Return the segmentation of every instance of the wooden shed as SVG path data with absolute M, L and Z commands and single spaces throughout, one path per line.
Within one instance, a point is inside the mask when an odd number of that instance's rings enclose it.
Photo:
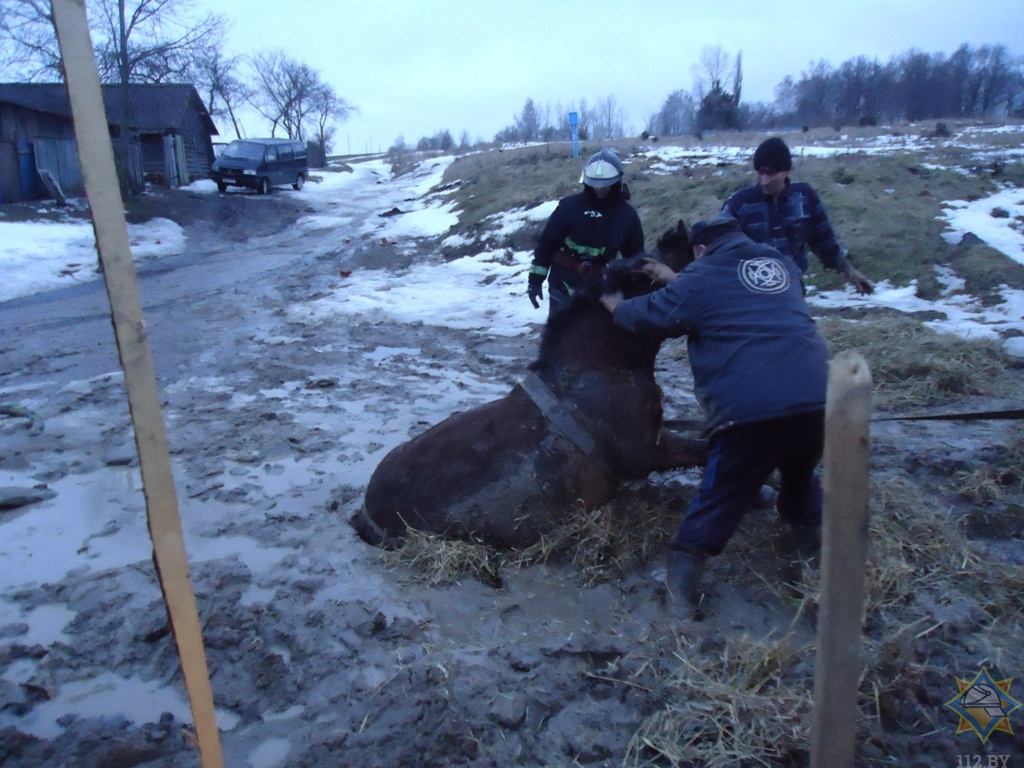
M 50 198 L 61 195 L 82 196 L 84 189 L 78 158 L 67 88 L 61 83 L 0 84 L 0 203 Z M 129 173 L 140 188 L 143 180 L 168 186 L 181 186 L 208 175 L 214 157 L 212 137 L 219 134 L 194 86 L 187 84 L 131 84 L 128 89 Z M 117 85 L 103 85 L 102 90 L 112 139 L 119 137 L 123 101 L 121 88 Z

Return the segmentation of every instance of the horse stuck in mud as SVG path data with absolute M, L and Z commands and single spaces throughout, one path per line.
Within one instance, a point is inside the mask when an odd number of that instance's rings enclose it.
M 544 329 L 539 354 L 525 378 L 504 398 L 455 414 L 388 453 L 371 476 L 361 509 L 352 520 L 358 534 L 370 544 L 389 546 L 399 544 L 407 527 L 443 536 L 487 543 L 498 548 L 524 548 L 567 522 L 581 501 L 588 511 L 610 502 L 622 481 L 642 479 L 653 472 L 704 464 L 705 443 L 663 429 L 662 391 L 655 380 L 655 361 L 662 341 L 620 330 L 599 300 L 603 293 L 621 290 L 627 298 L 652 292 L 654 285 L 641 270 L 643 257 L 613 261 L 585 294 L 578 295 L 567 309 L 551 318 Z M 683 221 L 660 238 L 653 256 L 678 272 L 693 259 L 687 231 Z

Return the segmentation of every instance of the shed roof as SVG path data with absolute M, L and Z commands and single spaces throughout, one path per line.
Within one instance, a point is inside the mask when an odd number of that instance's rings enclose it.
M 143 133 L 161 133 L 167 129 L 179 129 L 184 128 L 189 111 L 195 112 L 211 135 L 219 135 L 215 125 L 194 87 L 190 84 L 129 84 L 129 126 Z M 0 103 L 9 103 L 40 112 L 71 118 L 71 109 L 66 85 L 62 83 L 0 83 Z M 120 123 L 120 85 L 107 84 L 101 86 L 108 122 L 113 125 Z

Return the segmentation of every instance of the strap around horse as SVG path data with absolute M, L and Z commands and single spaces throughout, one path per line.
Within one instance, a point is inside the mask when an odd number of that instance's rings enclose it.
M 593 437 L 585 430 L 538 376 L 534 373 L 530 373 L 519 383 L 524 391 L 537 406 L 543 415 L 562 435 L 568 439 L 609 479 L 617 478 L 619 474 L 606 459 Z

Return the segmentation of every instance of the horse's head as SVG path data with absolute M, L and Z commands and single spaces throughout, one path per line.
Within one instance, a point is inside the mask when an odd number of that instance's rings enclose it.
M 599 299 L 601 295 L 610 293 L 621 292 L 625 298 L 631 298 L 648 293 L 657 287 L 648 276 L 643 273 L 642 268 L 644 258 L 653 255 L 645 254 L 626 259 L 618 259 L 608 264 L 605 270 L 602 281 L 591 289 L 591 300 Z
M 694 260 L 691 244 L 687 228 L 684 221 L 680 219 L 676 226 L 663 233 L 657 242 L 653 255 L 661 261 L 677 272 L 681 271 Z
M 598 294 L 620 292 L 628 299 L 651 292 L 658 287 L 642 271 L 644 258 L 652 258 L 662 262 L 676 272 L 680 272 L 694 260 L 688 231 L 683 220 L 679 220 L 677 225 L 664 232 L 658 240 L 655 249 L 650 253 L 628 259 L 615 260 L 607 266 Z

